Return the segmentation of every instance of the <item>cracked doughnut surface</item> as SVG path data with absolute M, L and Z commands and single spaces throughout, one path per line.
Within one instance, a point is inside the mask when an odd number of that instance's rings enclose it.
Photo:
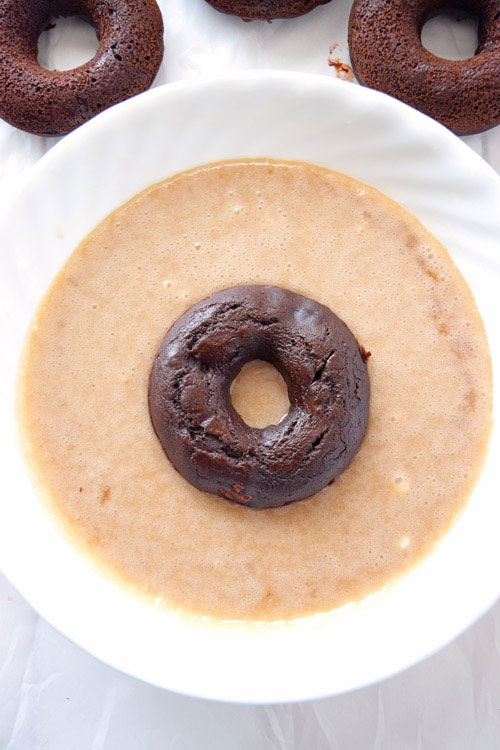
M 167 333 L 154 360 L 149 382 L 149 409 L 154 428 L 165 452 L 175 467 L 193 486 L 247 506 L 261 508 L 281 506 L 307 497 L 323 489 L 347 467 L 358 450 L 367 426 L 369 410 L 369 382 L 365 354 L 348 328 L 329 308 L 301 295 L 273 286 L 238 286 L 216 293 L 192 307 L 177 320 Z M 231 405 L 230 385 L 245 363 L 258 359 L 268 361 L 280 371 L 287 384 L 291 407 L 288 414 L 279 424 L 256 429 L 245 424 Z
M 155 0 L 3 0 L 0 4 L 0 117 L 19 129 L 43 136 L 58 136 L 69 132 L 105 109 L 142 92 L 150 87 L 159 69 L 163 55 L 163 24 L 161 12 Z M 94 57 L 85 64 L 68 71 L 47 70 L 38 64 L 38 38 L 55 17 L 81 15 L 93 25 L 99 40 L 99 47 Z

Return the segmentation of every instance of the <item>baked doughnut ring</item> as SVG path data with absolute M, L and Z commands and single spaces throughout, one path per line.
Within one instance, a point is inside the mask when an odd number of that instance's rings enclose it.
M 349 46 L 354 72 L 361 83 L 391 95 L 432 117 L 458 134 L 468 134 L 485 130 L 500 122 L 500 0 L 395 0 L 355 0 L 351 12 L 349 26 Z M 423 25 L 429 18 L 450 5 L 476 15 L 479 20 L 479 43 L 474 57 L 464 60 L 450 60 L 437 57 L 423 47 L 420 36 Z
M 152 84 L 163 58 L 163 22 L 156 0 L 57 0 L 3 0 L 0 4 L 0 117 L 16 127 L 38 135 L 55 136 L 67 133 L 110 106 L 144 91 Z M 82 15 L 92 23 L 99 39 L 99 48 L 91 60 L 75 69 L 66 71 L 47 70 L 38 64 L 38 37 L 54 17 Z
M 346 325 L 324 305 L 287 290 L 271 286 L 240 286 L 221 291 L 188 309 L 167 332 L 154 359 L 149 381 L 149 407 L 152 424 L 166 454 L 176 469 L 193 485 L 199 489 L 254 508 L 275 507 L 303 499 L 319 491 L 334 480 L 349 464 L 359 448 L 367 426 L 369 410 L 369 382 L 365 354 Z M 290 402 L 289 414 L 278 424 L 256 429 L 245 424 L 232 405 L 230 397 L 231 383 L 245 363 L 258 359 L 268 361 L 278 369 L 287 383 Z
M 229 14 L 236 15 L 246 21 L 257 20 L 269 20 L 281 18 L 293 18 L 304 14 L 312 10 L 319 5 L 328 3 L 331 0 L 207 0 L 213 7 L 222 12 Z

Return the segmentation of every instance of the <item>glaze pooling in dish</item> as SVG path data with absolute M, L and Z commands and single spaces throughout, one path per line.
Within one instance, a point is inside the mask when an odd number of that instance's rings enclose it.
M 20 415 L 30 463 L 52 507 L 72 536 L 110 572 L 169 605 L 191 612 L 233 619 L 284 619 L 326 610 L 364 597 L 405 573 L 437 543 L 465 504 L 479 474 L 488 441 L 491 417 L 491 372 L 487 341 L 472 295 L 444 248 L 408 213 L 380 193 L 345 176 L 302 163 L 243 162 L 206 166 L 149 188 L 110 215 L 80 245 L 59 274 L 42 303 L 27 344 L 20 384 Z M 365 439 L 355 459 L 334 484 L 301 503 L 263 512 L 237 506 L 196 490 L 167 463 L 149 421 L 146 386 L 151 363 L 169 321 L 174 322 L 190 305 L 222 288 L 244 283 L 275 284 L 311 297 L 333 309 L 372 354 L 370 421 Z

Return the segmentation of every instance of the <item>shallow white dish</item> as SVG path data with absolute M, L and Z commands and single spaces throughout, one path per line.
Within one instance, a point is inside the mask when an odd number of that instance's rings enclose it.
M 217 80 L 175 84 L 154 90 L 107 111 L 57 144 L 32 170 L 19 194 L 0 218 L 2 249 L 0 264 L 0 345 L 4 356 L 0 395 L 6 414 L 0 425 L 0 463 L 4 488 L 0 505 L 0 565 L 22 594 L 55 627 L 103 661 L 154 684 L 191 695 L 248 703 L 302 700 L 339 693 L 379 680 L 420 660 L 454 638 L 500 596 L 499 473 L 493 457 L 499 454 L 499 430 L 495 430 L 487 466 L 466 510 L 434 554 L 396 586 L 381 595 L 326 615 L 274 626 L 212 625 L 190 623 L 157 611 L 99 576 L 61 537 L 39 503 L 17 448 L 13 396 L 18 359 L 24 335 L 36 306 L 54 275 L 82 238 L 114 208 L 145 187 L 178 172 L 213 160 L 258 156 L 305 160 L 341 171 L 378 188 L 407 208 L 446 245 L 470 284 L 486 324 L 493 357 L 497 418 L 500 399 L 500 331 L 499 320 L 500 260 L 500 179 L 479 157 L 441 126 L 397 101 L 367 89 L 318 76 L 281 73 L 252 73 Z

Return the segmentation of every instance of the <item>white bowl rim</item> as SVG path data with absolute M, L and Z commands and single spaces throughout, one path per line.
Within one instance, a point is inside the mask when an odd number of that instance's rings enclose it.
M 396 100 L 374 91 L 317 75 L 277 71 L 250 71 L 229 76 L 182 81 L 156 88 L 107 110 L 56 144 L 26 175 L 10 204 L 6 205 L 0 217 L 0 227 L 8 218 L 12 206 L 22 199 L 25 190 L 36 181 L 41 181 L 54 165 L 71 156 L 72 151 L 80 149 L 113 123 L 124 123 L 128 115 L 133 116 L 136 111 L 155 107 L 155 103 L 166 103 L 180 93 L 193 97 L 209 89 L 222 91 L 246 82 L 262 83 L 293 88 L 297 83 L 317 90 L 343 92 L 355 90 L 355 95 L 401 118 L 413 121 L 441 144 L 445 143 L 474 168 L 479 176 L 500 196 L 500 179 L 494 170 L 457 138 L 436 122 Z M 262 699 L 253 691 L 241 691 L 234 697 L 226 690 L 216 690 L 211 694 L 194 686 L 193 689 L 166 679 L 157 679 L 138 668 L 106 654 L 96 642 L 91 642 L 69 630 L 26 584 L 26 580 L 16 575 L 16 567 L 2 557 L 2 564 L 9 579 L 46 620 L 66 636 L 88 651 L 115 668 L 153 684 L 192 696 L 246 703 L 272 703 L 314 699 L 355 689 L 389 677 L 428 656 L 448 643 L 491 607 L 500 595 L 500 580 L 474 609 L 464 614 L 445 635 L 436 636 L 430 646 L 428 642 L 412 650 L 411 656 L 381 673 L 367 673 L 363 679 L 352 682 L 346 681 L 345 688 L 326 691 L 322 688 L 316 691 L 310 685 L 303 691 L 295 685 L 290 688 L 284 683 L 279 691 L 264 694 Z

